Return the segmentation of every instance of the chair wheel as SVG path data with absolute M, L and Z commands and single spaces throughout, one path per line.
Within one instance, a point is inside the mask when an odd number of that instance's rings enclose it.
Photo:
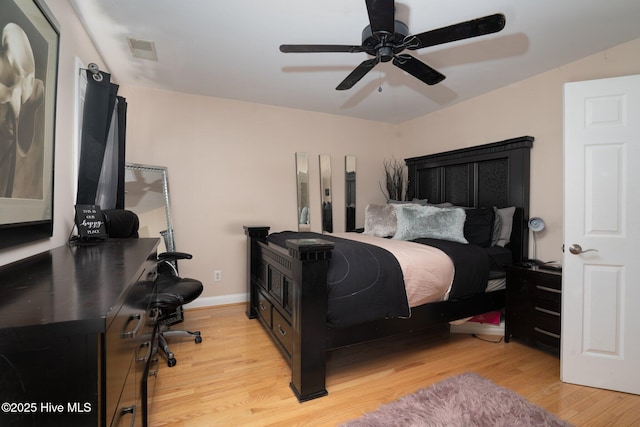
M 202 342 L 202 337 L 200 336 L 196 336 L 195 339 L 195 343 L 198 344 Z
M 176 365 L 177 364 L 177 360 L 174 358 L 169 358 L 167 361 L 167 363 L 168 367 L 172 367 Z

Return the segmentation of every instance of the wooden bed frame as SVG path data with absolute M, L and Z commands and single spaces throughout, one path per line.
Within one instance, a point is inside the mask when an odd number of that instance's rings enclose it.
M 269 226 L 244 226 L 247 237 L 248 274 L 248 290 L 247 317 L 258 318 L 291 365 L 291 388 L 301 402 L 326 395 L 326 354 L 329 350 L 394 335 L 428 329 L 451 321 L 503 308 L 505 291 L 500 290 L 462 299 L 431 303 L 413 308 L 410 319 L 386 319 L 344 328 L 332 328 L 327 325 L 327 272 L 333 244 L 321 239 L 303 239 L 287 240 L 287 250 L 267 243 Z M 527 259 L 529 200 L 529 154 L 534 138 L 527 136 L 519 138 L 431 155 L 406 159 L 409 175 L 408 198 L 428 199 L 430 203 L 450 202 L 462 206 L 516 206 L 510 246 L 516 262 Z

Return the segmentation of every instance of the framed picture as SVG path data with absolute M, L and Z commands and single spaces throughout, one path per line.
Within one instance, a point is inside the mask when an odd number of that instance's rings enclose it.
M 55 115 L 59 43 L 59 27 L 49 11 L 41 0 L 1 0 L 0 5 L 0 121 L 0 249 L 50 237 L 53 229 L 53 182 Z

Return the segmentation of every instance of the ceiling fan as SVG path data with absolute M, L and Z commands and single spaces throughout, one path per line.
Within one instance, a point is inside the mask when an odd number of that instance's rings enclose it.
M 445 76 L 421 61 L 410 55 L 401 53 L 406 49 L 413 50 L 498 32 L 504 28 L 506 20 L 504 14 L 495 14 L 467 21 L 414 35 L 409 35 L 408 25 L 395 19 L 395 7 L 394 0 L 366 0 L 366 4 L 370 23 L 362 32 L 362 45 L 330 45 L 284 44 L 280 46 L 280 51 L 284 53 L 343 52 L 349 53 L 365 52 L 374 58 L 363 61 L 337 86 L 335 90 L 346 90 L 351 88 L 379 63 L 393 61 L 394 65 L 429 85 L 434 85 L 444 80 Z

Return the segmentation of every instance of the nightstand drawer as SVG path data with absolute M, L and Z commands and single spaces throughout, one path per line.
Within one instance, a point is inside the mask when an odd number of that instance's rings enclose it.
M 561 297 L 559 294 L 558 297 L 553 299 L 534 298 L 530 300 L 530 303 L 534 308 L 537 307 L 541 309 L 553 312 L 558 314 L 559 317 L 561 310 Z
M 556 349 L 560 349 L 560 335 L 546 330 L 542 328 L 535 327 L 533 331 L 532 336 L 536 343 L 540 343 L 551 347 Z
M 532 322 L 534 329 L 537 328 L 559 335 L 561 328 L 561 321 L 560 314 L 537 306 L 535 306 L 534 309 L 533 321 Z
M 520 279 L 516 286 L 511 289 L 511 291 L 534 298 L 552 301 L 561 301 L 561 289 L 559 289 L 559 284 L 548 280 L 544 280 L 545 276 L 537 277 L 533 277 L 525 276 Z

